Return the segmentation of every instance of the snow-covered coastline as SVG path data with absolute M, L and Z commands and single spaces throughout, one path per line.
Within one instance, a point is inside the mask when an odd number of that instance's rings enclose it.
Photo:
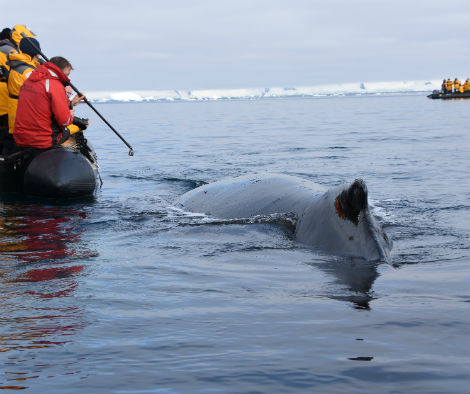
M 417 81 L 362 82 L 308 86 L 290 87 L 250 88 L 226 89 L 170 90 L 145 90 L 123 91 L 92 91 L 87 93 L 88 100 L 96 102 L 143 102 L 189 100 L 219 100 L 242 99 L 278 98 L 301 97 L 342 96 L 372 94 L 377 95 L 399 93 L 428 92 L 440 88 L 441 80 L 423 80 Z

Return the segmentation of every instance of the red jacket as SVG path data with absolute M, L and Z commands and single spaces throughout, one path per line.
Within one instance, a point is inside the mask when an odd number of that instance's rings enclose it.
M 53 116 L 62 131 L 64 127 L 72 123 L 73 119 L 70 113 L 69 104 L 63 83 L 70 82 L 69 78 L 54 64 L 47 62 L 34 70 L 22 86 L 20 92 L 13 136 L 17 145 L 24 147 L 47 148 L 51 147 L 52 143 L 52 122 Z

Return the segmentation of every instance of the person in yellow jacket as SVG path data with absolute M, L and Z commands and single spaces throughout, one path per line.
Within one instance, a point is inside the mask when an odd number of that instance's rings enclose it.
M 463 92 L 466 92 L 470 90 L 470 82 L 469 78 L 467 78 L 462 86 L 463 88 Z
M 7 85 L 9 94 L 8 103 L 8 113 L 9 133 L 13 134 L 20 89 L 24 82 L 34 70 L 34 69 L 40 65 L 38 58 L 40 47 L 39 42 L 33 38 L 23 38 L 19 44 L 20 53 L 9 54 L 9 59 L 7 63 L 10 68 Z M 30 43 L 34 43 L 34 46 Z
M 16 47 L 11 41 L 11 29 L 5 27 L 0 34 L 0 154 L 4 154 L 7 153 L 9 144 L 8 140 L 11 140 L 8 127 L 8 97 L 7 80 L 9 69 L 6 64 L 9 54 L 16 52 Z
M 452 93 L 453 87 L 453 82 L 449 79 L 451 78 L 448 78 L 446 84 L 447 89 L 447 93 Z
M 460 90 L 460 84 L 461 84 L 458 78 L 455 78 L 453 83 L 454 87 L 454 93 L 458 93 Z
M 33 33 L 23 25 L 16 25 L 13 29 L 7 28 L 3 29 L 0 35 L 0 154 L 7 154 L 14 144 L 12 136 L 9 132 L 8 115 L 8 101 L 9 97 L 7 84 L 7 80 L 9 72 L 9 67 L 7 63 L 9 55 L 14 53 L 18 53 L 18 47 L 22 38 L 21 33 L 23 33 L 29 37 L 34 37 L 34 33 Z

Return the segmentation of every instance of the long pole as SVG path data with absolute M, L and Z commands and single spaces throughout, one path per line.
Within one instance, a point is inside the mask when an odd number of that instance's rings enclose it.
M 83 100 L 105 123 L 123 142 L 129 149 L 129 156 L 133 156 L 134 154 L 133 148 L 131 146 L 120 134 L 98 111 L 85 97 Z M 28 39 L 28 41 L 39 54 L 48 62 L 49 60 L 35 44 L 31 41 L 27 35 L 23 32 L 21 33 L 22 37 Z M 81 92 L 70 82 L 71 87 L 79 96 L 83 96 Z

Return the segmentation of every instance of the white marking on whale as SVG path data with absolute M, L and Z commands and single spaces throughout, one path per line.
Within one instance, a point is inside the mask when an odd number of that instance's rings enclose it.
M 223 219 L 247 218 L 259 215 L 270 215 L 278 213 L 293 213 L 298 217 L 294 235 L 298 241 L 337 255 L 360 257 L 370 261 L 381 261 L 391 262 L 390 256 L 391 242 L 376 219 L 370 211 L 367 199 L 367 188 L 363 180 L 356 180 L 350 185 L 342 185 L 328 190 L 313 182 L 292 176 L 280 175 L 271 175 L 267 176 L 247 176 L 229 179 L 201 186 L 186 193 L 177 200 L 176 204 L 186 211 L 203 213 Z

